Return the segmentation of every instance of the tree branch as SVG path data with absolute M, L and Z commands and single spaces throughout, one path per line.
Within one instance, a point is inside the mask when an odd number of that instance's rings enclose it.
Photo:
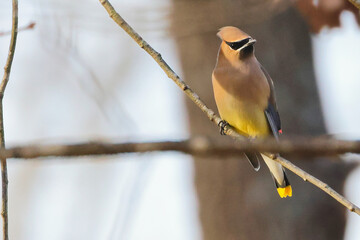
M 60 145 L 61 144 L 49 145 L 17 146 L 0 150 L 0 158 L 13 158 L 30 159 L 42 157 L 68 157 L 94 155 L 102 155 L 126 153 L 141 153 L 159 151 L 176 151 L 199 156 L 227 155 L 226 156 L 242 155 L 244 151 L 269 152 L 276 152 L 291 155 L 311 156 L 322 155 L 333 156 L 350 152 L 355 153 L 360 153 L 360 142 L 354 141 L 346 141 L 331 139 L 297 138 L 277 141 L 272 138 L 264 139 L 259 139 L 252 141 L 245 139 L 240 140 L 236 142 L 232 141 L 223 141 L 213 138 L 199 136 L 188 139 L 176 141 L 142 142 L 109 143 L 107 142 L 89 142 L 85 143 Z
M 210 120 L 218 125 L 222 119 L 216 115 L 213 110 L 209 109 L 193 90 L 184 82 L 178 76 L 161 57 L 161 54 L 154 50 L 139 34 L 135 32 L 127 22 L 118 14 L 110 3 L 106 0 L 99 0 L 108 13 L 111 18 L 126 32 L 133 38 L 135 42 L 149 54 L 159 65 L 167 75 L 170 78 L 176 83 L 197 106 L 207 115 Z M 284 159 L 279 157 L 276 155 L 267 153 L 265 154 L 272 158 L 283 166 L 294 172 L 294 173 L 318 187 L 338 201 L 346 207 L 351 211 L 355 212 L 360 216 L 360 209 L 356 206 L 348 201 L 343 201 L 345 198 L 327 186 L 327 185 Z M 231 127 L 226 127 L 224 132 L 229 135 L 237 139 L 245 139 Z M 328 187 L 319 187 L 321 186 L 326 186 Z
M 360 10 L 360 0 L 350 0 L 348 1 L 354 5 L 354 6 Z
M 7 60 L 4 69 L 4 73 L 0 87 L 0 150 L 5 148 L 4 126 L 3 117 L 3 99 L 6 86 L 9 80 L 10 73 L 15 51 L 16 42 L 18 29 L 18 4 L 17 0 L 12 0 L 12 23 L 11 38 L 10 43 Z M 1 214 L 3 219 L 3 240 L 9 240 L 8 233 L 8 186 L 7 167 L 7 163 L 6 158 L 2 157 L 1 160 L 1 167 L 2 189 L 2 210 Z
M 289 161 L 279 156 L 274 160 L 276 161 L 300 177 L 305 181 L 308 181 L 328 194 L 352 212 L 354 212 L 360 215 L 360 209 L 354 204 L 338 193 L 327 184 L 318 179 L 310 174 L 306 172 Z
M 28 30 L 33 29 L 35 27 L 36 23 L 34 22 L 30 22 L 29 24 L 25 26 L 19 27 L 17 32 Z M 0 37 L 11 34 L 13 32 L 11 31 L 2 31 L 4 32 L 0 32 Z
M 18 30 L 18 5 L 17 0 L 13 0 L 12 3 L 13 7 L 12 18 L 12 24 L 11 37 L 7 60 L 4 69 L 4 73 L 0 87 L 0 99 L 4 98 L 3 97 L 6 86 L 9 80 L 10 73 L 15 51 L 16 42 Z

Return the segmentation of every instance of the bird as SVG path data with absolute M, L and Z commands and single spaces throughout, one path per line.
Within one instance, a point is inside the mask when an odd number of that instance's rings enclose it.
M 282 132 L 279 113 L 277 109 L 274 85 L 270 76 L 262 65 L 260 64 L 255 56 L 255 50 L 254 45 L 256 40 L 238 28 L 231 26 L 224 26 L 218 31 L 217 35 L 222 41 L 218 52 L 216 64 L 212 74 L 212 81 L 214 96 L 218 111 L 222 120 L 219 124 L 221 129 L 219 133 L 224 134 L 224 129 L 226 125 L 230 125 L 240 134 L 251 139 L 268 137 L 273 136 L 276 140 Z M 246 152 L 245 154 L 249 161 L 257 172 L 260 167 L 260 160 L 263 159 L 268 167 L 275 183 L 278 193 L 281 198 L 292 197 L 292 188 L 282 165 L 267 156 L 263 153 L 251 153 Z

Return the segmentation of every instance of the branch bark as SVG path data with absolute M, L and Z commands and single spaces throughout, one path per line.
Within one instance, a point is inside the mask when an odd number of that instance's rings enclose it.
M 208 117 L 211 121 L 219 125 L 221 118 L 215 114 L 213 110 L 209 109 L 194 91 L 183 81 L 180 78 L 169 66 L 162 58 L 160 53 L 156 51 L 136 32 L 132 28 L 115 10 L 108 0 L 99 0 L 110 16 L 119 26 L 133 38 L 135 42 L 149 54 L 159 65 L 171 80 L 172 79 L 186 94 Z M 312 176 L 283 158 L 280 157 L 275 154 L 266 153 L 266 155 L 278 162 L 283 166 L 301 177 L 305 180 L 310 182 L 328 194 L 351 211 L 360 215 L 360 209 L 335 191 L 326 184 Z M 245 138 L 237 132 L 231 127 L 226 127 L 224 130 L 225 134 L 230 136 L 238 140 L 242 140 Z M 319 187 L 321 186 L 327 186 L 325 187 Z
M 30 22 L 29 24 L 25 26 L 19 27 L 17 32 L 23 31 L 27 30 L 34 29 L 34 28 L 36 24 L 35 22 Z M 0 32 L 0 37 L 8 35 L 11 35 L 12 31 L 3 31 L 5 32 Z
M 4 69 L 4 73 L 0 87 L 0 150 L 5 149 L 4 125 L 3 118 L 3 100 L 5 89 L 9 80 L 10 73 L 15 51 L 16 42 L 18 29 L 18 4 L 17 0 L 12 0 L 12 23 L 11 38 L 10 43 L 7 60 Z M 1 166 L 2 188 L 2 213 L 1 213 L 3 220 L 3 240 L 9 240 L 8 233 L 8 186 L 7 165 L 7 161 L 5 157 L 1 157 Z
M 303 156 L 334 156 L 338 154 L 350 153 L 360 153 L 360 142 L 356 141 L 345 141 L 333 139 L 295 138 L 277 141 L 271 138 L 265 139 L 259 139 L 252 141 L 245 139 L 236 142 L 232 141 L 219 141 L 213 138 L 199 136 L 188 139 L 176 141 L 144 142 L 130 142 L 118 143 L 96 142 L 91 142 L 75 144 L 36 145 L 30 146 L 17 146 L 0 150 L 0 158 L 31 159 L 42 157 L 70 157 L 94 155 L 123 154 L 121 153 L 142 153 L 158 151 L 176 151 L 198 156 L 205 156 L 210 157 L 216 155 L 226 156 L 241 155 L 244 151 L 271 152 L 276 152 L 290 155 Z
M 354 6 L 360 10 L 360 0 L 350 0 L 348 1 L 354 5 Z

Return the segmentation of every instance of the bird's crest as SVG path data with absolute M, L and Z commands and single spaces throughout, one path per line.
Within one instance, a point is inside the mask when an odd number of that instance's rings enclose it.
M 221 28 L 220 27 L 218 34 L 217 32 L 217 36 L 226 42 L 237 42 L 250 37 L 248 34 L 235 27 L 231 26 L 226 26 Z

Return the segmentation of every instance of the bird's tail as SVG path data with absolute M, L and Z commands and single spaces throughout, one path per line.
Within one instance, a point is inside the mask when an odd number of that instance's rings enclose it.
M 281 198 L 291 197 L 292 195 L 292 189 L 285 172 L 282 166 L 281 165 L 270 158 L 263 154 L 261 154 L 272 175 L 273 178 L 278 192 Z
M 290 184 L 288 180 L 285 172 L 283 170 L 284 178 L 284 182 L 285 184 L 283 186 L 278 184 L 274 176 L 274 181 L 277 188 L 278 194 L 279 194 L 281 198 L 291 197 L 292 195 L 292 189 Z

